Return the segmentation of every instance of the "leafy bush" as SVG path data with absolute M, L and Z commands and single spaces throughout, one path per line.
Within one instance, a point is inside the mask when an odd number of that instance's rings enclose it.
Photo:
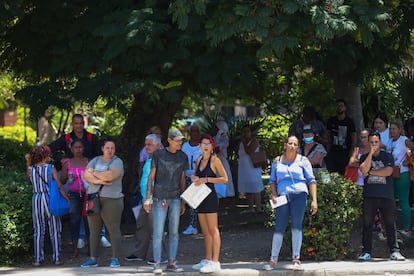
M 0 138 L 0 167 L 3 171 L 3 169 L 15 170 L 21 172 L 25 172 L 26 168 L 26 161 L 24 157 L 25 153 L 29 153 L 32 151 L 32 147 L 21 142 L 16 141 L 11 139 L 6 139 Z
M 2 197 L 0 204 L 0 265 L 9 265 L 19 261 L 15 258 L 19 256 L 21 260 L 27 260 L 27 256 L 31 255 L 33 240 L 33 235 L 31 209 L 31 205 L 32 187 L 24 172 L 18 172 L 2 169 L 0 172 L 0 193 Z
M 355 253 L 350 242 L 351 234 L 355 224 L 361 218 L 362 212 L 362 191 L 361 187 L 344 178 L 336 173 L 316 172 L 317 184 L 318 213 L 312 217 L 307 210 L 303 223 L 303 239 L 301 255 L 302 259 L 327 260 L 331 260 L 349 258 L 353 258 Z M 290 247 L 291 236 L 290 225 L 287 226 L 284 238 L 284 246 Z M 271 215 L 267 225 L 274 226 L 275 217 L 273 211 L 269 211 Z M 321 181 L 323 174 L 331 176 L 326 184 Z M 268 210 L 270 210 L 270 206 L 267 206 Z M 310 209 L 310 202 L 308 210 Z

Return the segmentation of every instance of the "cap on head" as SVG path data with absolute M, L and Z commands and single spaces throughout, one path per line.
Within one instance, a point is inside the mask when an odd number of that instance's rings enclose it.
M 185 138 L 179 130 L 175 129 L 174 129 L 170 131 L 168 135 L 168 138 L 173 139 L 171 140 L 177 141 L 181 140 Z

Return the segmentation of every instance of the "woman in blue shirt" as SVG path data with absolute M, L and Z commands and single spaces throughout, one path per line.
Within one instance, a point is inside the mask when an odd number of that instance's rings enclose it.
M 312 215 L 317 213 L 316 183 L 311 164 L 307 158 L 298 153 L 299 141 L 296 136 L 289 136 L 285 145 L 285 153 L 275 159 L 272 165 L 269 184 L 271 185 L 272 197 L 272 201 L 276 204 L 278 196 L 286 196 L 287 203 L 276 208 L 276 212 L 275 231 L 273 235 L 272 248 L 270 262 L 263 267 L 264 270 L 272 270 L 276 268 L 279 255 L 283 240 L 283 235 L 290 216 L 292 228 L 292 248 L 293 270 L 301 270 L 300 256 L 300 252 L 302 241 L 302 223 L 307 204 L 307 199 L 309 192 L 312 200 L 311 205 Z

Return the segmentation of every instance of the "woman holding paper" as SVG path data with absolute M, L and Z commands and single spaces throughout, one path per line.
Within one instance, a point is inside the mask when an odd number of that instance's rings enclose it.
M 191 176 L 191 179 L 195 184 L 197 186 L 205 184 L 211 189 L 211 192 L 197 208 L 199 223 L 203 234 L 205 243 L 205 259 L 193 266 L 193 269 L 200 269 L 200 273 L 210 273 L 220 271 L 221 269 L 219 258 L 221 242 L 218 226 L 218 211 L 219 207 L 217 194 L 213 185 L 227 183 L 228 180 L 225 168 L 223 166 L 220 160 L 214 153 L 214 149 L 216 148 L 214 140 L 210 135 L 202 135 L 200 147 L 203 155 L 197 159 L 195 175 Z
M 285 153 L 275 159 L 272 165 L 269 183 L 272 191 L 272 205 L 282 201 L 287 200 L 286 204 L 281 205 L 276 208 L 276 212 L 275 231 L 273 235 L 272 248 L 270 262 L 263 267 L 264 270 L 272 270 L 276 268 L 279 255 L 283 240 L 283 235 L 290 216 L 291 221 L 292 241 L 292 248 L 293 270 L 301 270 L 300 256 L 300 252 L 302 240 L 302 223 L 307 204 L 307 199 L 309 192 L 311 197 L 311 213 L 316 215 L 317 209 L 316 183 L 311 164 L 307 158 L 297 153 L 299 144 L 299 141 L 296 136 L 289 136 L 285 145 Z

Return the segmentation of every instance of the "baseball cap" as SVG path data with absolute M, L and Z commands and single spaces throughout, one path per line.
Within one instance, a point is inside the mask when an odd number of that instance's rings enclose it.
M 177 141 L 181 140 L 185 138 L 179 130 L 175 129 L 174 129 L 170 131 L 168 135 L 168 138 L 173 139 L 171 140 Z

